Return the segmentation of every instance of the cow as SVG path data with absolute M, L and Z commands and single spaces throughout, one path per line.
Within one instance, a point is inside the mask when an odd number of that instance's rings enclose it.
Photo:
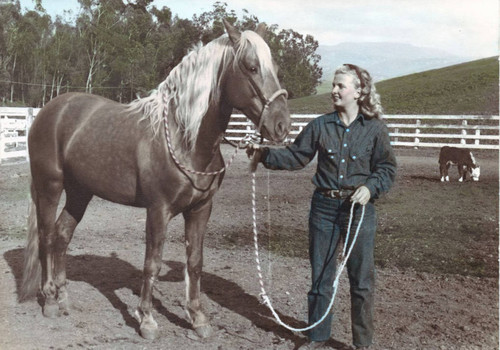
M 441 183 L 445 181 L 449 182 L 448 170 L 451 165 L 457 165 L 458 171 L 460 177 L 458 181 L 462 183 L 465 179 L 468 171 L 473 181 L 478 181 L 480 174 L 480 168 L 470 150 L 466 148 L 461 148 L 445 146 L 440 149 L 439 162 L 441 179 Z

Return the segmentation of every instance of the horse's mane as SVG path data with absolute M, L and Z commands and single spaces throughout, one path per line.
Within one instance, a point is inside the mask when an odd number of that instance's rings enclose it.
M 174 68 L 163 82 L 149 96 L 131 102 L 128 107 L 128 111 L 139 112 L 143 114 L 143 119 L 148 119 L 155 132 L 162 130 L 164 118 L 164 109 L 168 108 L 169 114 L 173 114 L 176 122 L 183 135 L 183 140 L 188 148 L 194 147 L 201 122 L 208 109 L 211 102 L 217 100 L 220 96 L 220 80 L 222 74 L 232 61 L 236 66 L 243 53 L 250 47 L 257 53 L 263 73 L 271 71 L 275 75 L 269 48 L 257 34 L 251 31 L 244 31 L 241 36 L 237 52 L 233 52 L 233 45 L 227 35 L 223 35 L 204 46 L 199 45 L 186 55 L 181 62 Z

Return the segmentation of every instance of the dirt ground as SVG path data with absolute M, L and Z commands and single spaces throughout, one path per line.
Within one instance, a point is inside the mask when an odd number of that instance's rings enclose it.
M 278 349 L 295 349 L 307 341 L 304 335 L 290 332 L 276 323 L 267 307 L 261 303 L 253 247 L 238 244 L 242 235 L 251 235 L 251 187 L 245 153 L 240 152 L 228 172 L 215 201 L 205 244 L 205 261 L 201 284 L 204 309 L 211 320 L 215 333 L 208 339 L 199 339 L 191 329 L 184 312 L 185 288 L 183 280 L 184 253 L 182 220 L 176 217 L 170 225 L 164 255 L 164 262 L 154 301 L 160 337 L 153 341 L 141 339 L 133 313 L 139 299 L 144 251 L 145 210 L 110 203 L 97 198 L 93 200 L 70 245 L 67 267 L 72 308 L 70 314 L 53 319 L 44 318 L 37 300 L 18 304 L 17 294 L 22 272 L 22 256 L 26 231 L 29 171 L 26 163 L 0 166 L 0 339 L 0 349 Z M 388 267 L 378 269 L 375 318 L 376 334 L 373 349 L 498 349 L 498 279 L 425 273 Z M 267 251 L 265 239 L 260 250 L 266 288 L 283 321 L 295 327 L 305 327 L 307 316 L 306 294 L 308 289 L 310 268 L 307 259 L 277 256 Z M 259 183 L 260 227 L 270 223 L 271 228 L 284 228 L 304 232 L 312 186 L 309 181 L 313 167 L 299 173 L 275 172 L 268 178 L 273 187 L 293 181 L 293 200 L 274 198 L 267 204 L 265 191 L 267 172 L 259 169 Z M 346 350 L 351 343 L 348 283 L 344 272 L 334 306 L 335 318 L 330 346 Z M 401 151 L 396 152 L 403 175 L 408 168 L 426 174 L 429 178 L 438 176 L 436 151 Z M 490 154 L 481 164 L 483 177 L 498 184 L 498 157 Z M 225 147 L 226 159 L 233 150 Z M 454 169 L 451 178 L 457 177 Z

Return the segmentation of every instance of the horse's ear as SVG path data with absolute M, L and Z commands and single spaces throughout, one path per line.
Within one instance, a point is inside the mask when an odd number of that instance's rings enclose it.
M 237 28 L 236 28 L 224 18 L 222 19 L 227 32 L 231 41 L 234 45 L 238 44 L 241 36 L 241 34 L 238 30 Z
M 267 30 L 267 26 L 266 24 L 261 22 L 261 23 L 258 24 L 255 30 L 256 33 L 264 39 L 265 39 Z

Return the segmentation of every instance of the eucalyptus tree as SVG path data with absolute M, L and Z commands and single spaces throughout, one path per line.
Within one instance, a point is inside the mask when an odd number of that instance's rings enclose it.
M 86 76 L 85 83 L 85 91 L 89 93 L 93 93 L 96 87 L 103 87 L 109 76 L 109 62 L 111 58 L 111 49 L 113 44 L 117 38 L 116 31 L 119 26 L 121 18 L 120 14 L 124 10 L 125 6 L 120 0 L 78 0 L 81 6 L 80 12 L 76 22 L 76 27 L 84 48 L 84 55 Z
M 77 33 L 74 26 L 64 22 L 59 16 L 53 24 L 52 35 L 47 46 L 47 70 L 51 78 L 49 86 L 50 88 L 43 97 L 44 101 L 50 100 L 61 93 L 69 91 L 72 87 L 73 81 L 78 82 L 79 79 L 77 77 L 80 73 L 77 68 L 78 57 L 82 50 L 80 43 L 77 39 Z
M 322 69 L 319 64 L 321 57 L 316 51 L 319 44 L 310 34 L 305 36 L 291 29 L 278 31 L 277 26 L 273 26 L 269 32 L 268 37 L 269 45 L 273 53 L 273 55 L 280 69 L 279 77 L 289 94 L 289 98 L 296 98 L 315 94 L 316 88 L 321 83 Z
M 14 39 L 17 32 L 17 24 L 21 16 L 20 13 L 20 6 L 19 2 L 15 3 L 4 2 L 0 2 L 0 93 L 2 97 L 2 101 L 8 101 L 13 102 L 15 85 L 14 87 L 16 69 L 18 53 L 15 49 L 15 41 Z
M 316 87 L 321 83 L 322 70 L 319 65 L 320 57 L 316 52 L 319 43 L 310 35 L 305 36 L 291 29 L 283 30 L 279 30 L 278 25 L 273 24 L 268 27 L 266 36 L 266 40 L 279 67 L 279 72 L 278 76 L 282 84 L 287 90 L 290 98 L 295 98 L 314 94 Z M 230 22 L 241 30 L 254 29 L 260 21 L 255 15 L 250 14 L 247 10 L 243 10 L 243 15 L 240 19 L 234 10 L 228 10 L 226 2 L 217 2 L 213 4 L 213 9 L 193 16 L 193 22 L 200 34 L 200 38 L 203 42 L 207 42 L 220 35 L 223 34 L 223 29 L 222 18 L 227 18 Z

